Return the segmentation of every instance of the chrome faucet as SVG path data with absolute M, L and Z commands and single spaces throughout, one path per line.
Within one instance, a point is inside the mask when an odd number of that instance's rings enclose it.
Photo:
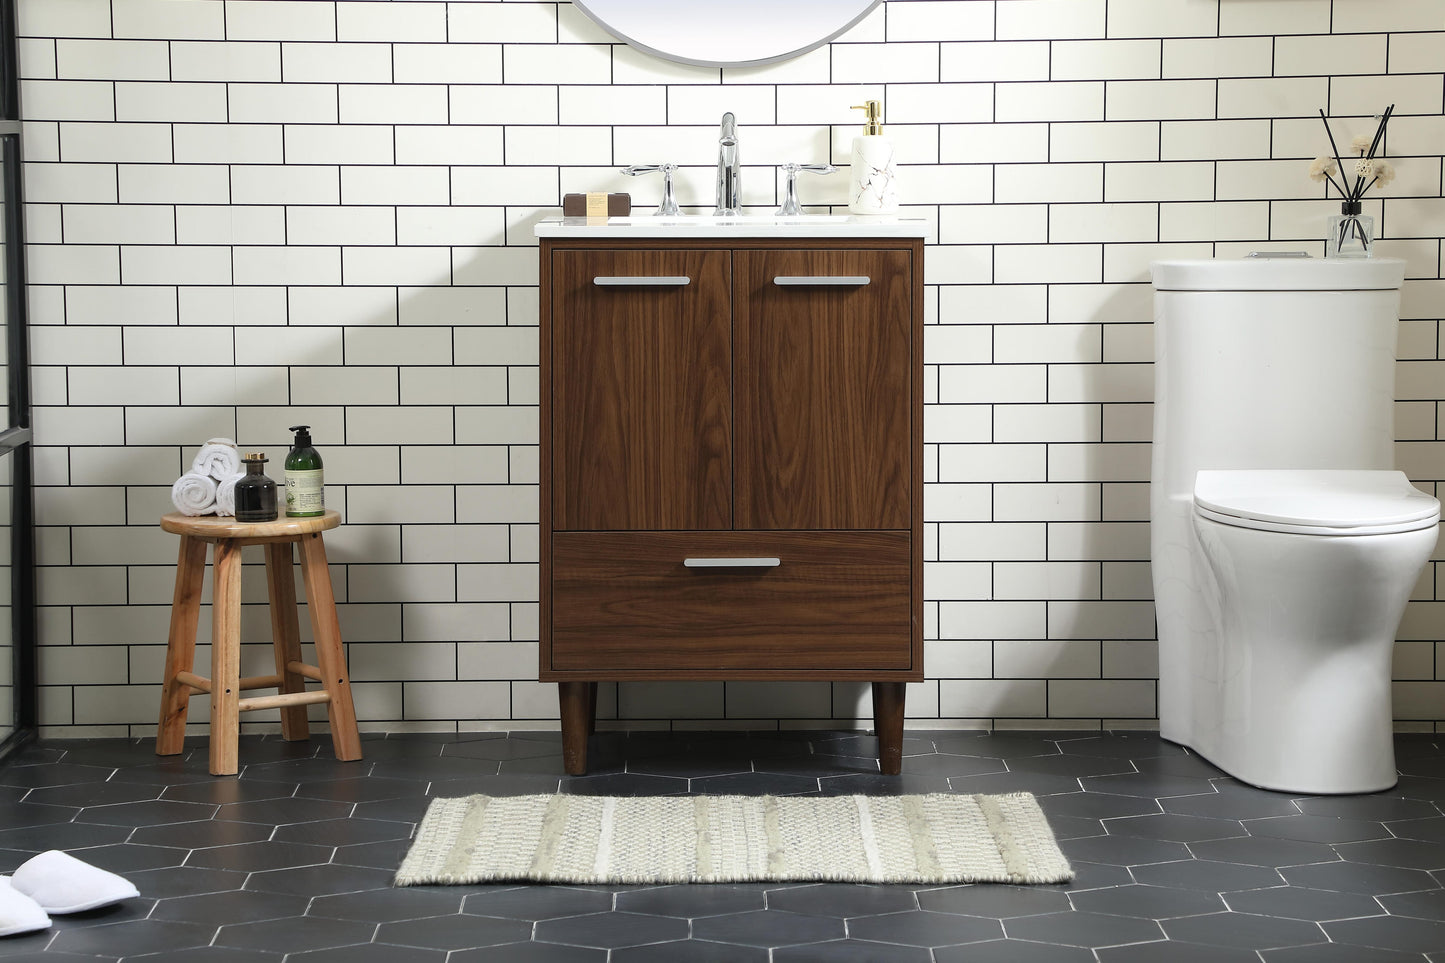
M 740 175 L 738 142 L 735 118 L 731 112 L 726 112 L 721 119 L 716 190 L 716 208 L 713 216 L 735 216 L 740 214 Z

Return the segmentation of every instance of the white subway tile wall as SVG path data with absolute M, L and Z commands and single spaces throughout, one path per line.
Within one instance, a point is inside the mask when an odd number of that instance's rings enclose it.
M 1430 493 L 1445 480 L 1445 283 L 1442 279 L 1445 5 L 1428 0 L 889 0 L 836 42 L 781 65 L 717 69 L 666 63 L 616 41 L 566 2 L 462 0 L 19 0 L 34 366 L 43 730 L 52 734 L 151 734 L 156 716 L 176 545 L 156 527 L 172 481 L 207 437 L 224 434 L 268 453 L 278 477 L 291 423 L 308 422 L 328 465 L 328 500 L 347 520 L 327 541 L 360 714 L 366 728 L 471 729 L 555 724 L 556 692 L 535 682 L 538 629 L 538 263 L 531 225 L 574 190 L 628 191 L 646 213 L 661 183 L 619 176 L 626 163 L 679 163 L 678 201 L 694 211 L 711 208 L 716 118 L 731 109 L 740 123 L 746 204 L 763 211 L 779 203 L 776 163 L 846 161 L 861 99 L 879 96 L 900 151 L 905 212 L 931 221 L 925 273 L 926 682 L 909 687 L 911 725 L 1150 726 L 1157 715 L 1147 500 L 1153 381 L 1149 260 L 1284 248 L 1323 253 L 1322 227 L 1335 202 L 1305 176 L 1309 160 L 1329 148 L 1315 111 L 1326 108 L 1339 142 L 1373 129 L 1372 113 L 1397 104 L 1386 147 L 1401 176 L 1367 207 L 1379 219 L 1380 252 L 1408 259 L 1399 365 L 1399 465 Z M 866 725 L 869 700 L 857 684 L 701 682 L 603 685 L 603 725 Z M 1445 726 L 1445 566 L 1436 561 L 1418 582 L 1396 659 L 1398 726 Z M 268 626 L 258 555 L 246 567 L 245 660 L 265 672 Z M 799 184 L 810 211 L 845 204 L 844 175 Z

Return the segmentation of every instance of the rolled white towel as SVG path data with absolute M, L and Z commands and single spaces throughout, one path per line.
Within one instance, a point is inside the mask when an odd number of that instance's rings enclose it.
M 208 476 L 218 481 L 226 478 L 242 470 L 241 454 L 234 441 L 228 438 L 211 438 L 203 445 L 193 461 L 191 468 L 192 473 Z
M 239 472 L 224 479 L 217 484 L 215 502 L 215 514 L 222 516 L 235 516 L 235 494 L 234 489 L 236 482 L 245 476 L 246 472 Z
M 198 516 L 212 513 L 215 504 L 217 488 L 215 480 L 203 474 L 191 472 L 181 476 L 174 484 L 172 490 L 172 501 L 178 511 L 189 516 Z

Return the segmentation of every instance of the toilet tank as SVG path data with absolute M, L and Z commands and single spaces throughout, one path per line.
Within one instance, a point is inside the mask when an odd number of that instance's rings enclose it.
M 1393 468 L 1394 375 L 1399 299 L 1405 263 L 1398 259 L 1247 259 L 1161 261 L 1154 263 L 1156 360 L 1153 477 L 1156 497 L 1192 493 L 1195 473 L 1201 469 Z

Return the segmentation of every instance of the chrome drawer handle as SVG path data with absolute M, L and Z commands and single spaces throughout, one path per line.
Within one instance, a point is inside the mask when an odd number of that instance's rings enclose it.
M 776 557 L 696 557 L 684 559 L 684 566 L 691 568 L 753 568 L 776 567 L 780 566 L 780 559 Z
M 774 281 L 775 285 L 782 286 L 864 286 L 870 284 L 870 276 L 775 276 Z
M 593 280 L 594 285 L 599 286 L 684 286 L 690 284 L 690 278 L 686 276 L 596 276 Z

